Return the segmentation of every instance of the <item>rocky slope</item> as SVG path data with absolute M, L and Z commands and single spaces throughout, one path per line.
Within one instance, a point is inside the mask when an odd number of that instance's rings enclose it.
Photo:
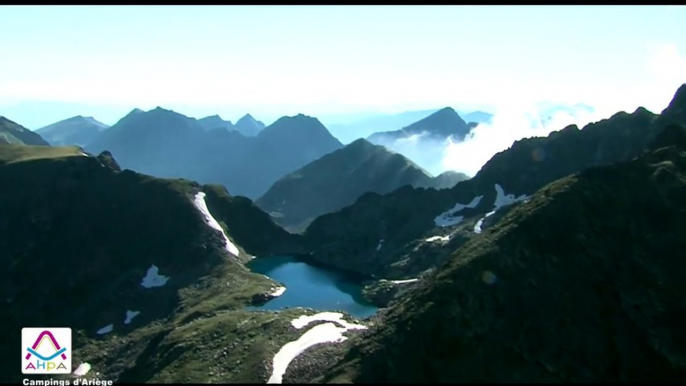
M 32 145 L 49 146 L 49 143 L 44 140 L 40 135 L 0 115 L 0 145 L 4 144 L 27 145 Z
M 352 205 L 334 213 L 324 215 L 314 220 L 304 235 L 313 253 L 312 258 L 325 263 L 384 278 L 405 278 L 412 277 L 443 262 L 447 255 L 475 235 L 475 228 L 481 219 L 483 227 L 496 223 L 508 206 L 532 194 L 550 182 L 590 167 L 626 161 L 641 154 L 659 131 L 671 122 L 686 122 L 686 85 L 680 87 L 670 105 L 658 116 L 642 108 L 630 114 L 623 112 L 580 129 L 570 126 L 543 138 L 530 138 L 517 141 L 507 150 L 497 154 L 484 166 L 474 178 L 459 183 L 451 189 L 442 190 L 402 188 L 387 195 L 369 193 L 362 196 Z M 496 208 L 496 213 L 487 217 Z
M 499 223 L 453 252 L 448 261 L 385 312 L 382 322 L 350 342 L 350 350 L 323 377 L 317 378 L 322 368 L 300 374 L 299 380 L 366 383 L 554 382 L 680 382 L 686 378 L 686 334 L 681 326 L 686 322 L 686 305 L 680 296 L 686 289 L 686 277 L 682 250 L 686 244 L 686 126 L 672 124 L 655 139 L 647 152 L 634 160 L 615 165 L 591 168 L 547 185 L 504 217 Z

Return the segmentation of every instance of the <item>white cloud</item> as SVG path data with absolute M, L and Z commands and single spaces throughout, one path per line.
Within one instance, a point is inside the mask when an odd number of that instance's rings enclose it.
M 647 74 L 644 82 L 638 82 L 636 88 L 598 89 L 592 90 L 594 95 L 583 102 L 591 104 L 595 109 L 592 113 L 576 107 L 571 112 L 559 111 L 547 121 L 541 121 L 537 106 L 541 103 L 533 103 L 536 93 L 523 93 L 520 97 L 511 99 L 506 103 L 500 102 L 491 124 L 478 126 L 463 142 L 457 143 L 450 142 L 444 151 L 443 164 L 444 169 L 460 171 L 472 176 L 494 155 L 510 147 L 514 141 L 524 138 L 546 136 L 571 124 L 575 124 L 581 128 L 587 124 L 607 118 L 620 111 L 632 112 L 641 105 L 656 113 L 661 112 L 671 100 L 677 88 L 686 81 L 686 56 L 680 53 L 676 45 L 670 44 L 663 44 L 651 48 L 651 54 L 647 62 Z M 557 101 L 564 100 L 565 104 L 573 103 L 571 98 L 560 98 L 555 94 Z M 632 83 L 627 80 L 619 80 L 628 85 Z M 574 95 L 571 87 L 569 95 Z M 577 96 L 584 93 L 577 91 Z
M 520 105 L 498 109 L 495 114 L 491 124 L 482 124 L 473 129 L 466 139 L 461 142 L 450 142 L 445 149 L 442 164 L 445 169 L 459 171 L 471 176 L 475 175 L 485 163 L 497 153 L 507 149 L 517 140 L 524 138 L 546 136 L 552 132 L 563 128 L 571 124 L 576 124 L 580 127 L 591 122 L 607 117 L 600 112 L 587 110 L 580 107 L 572 107 L 570 112 L 564 111 L 557 111 L 549 117 L 542 115 L 538 107 L 525 107 Z

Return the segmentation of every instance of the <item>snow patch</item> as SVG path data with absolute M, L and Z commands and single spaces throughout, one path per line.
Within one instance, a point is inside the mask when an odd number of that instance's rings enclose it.
M 429 242 L 438 242 L 436 241 L 443 242 L 448 242 L 450 238 L 450 236 L 433 236 L 428 238 L 424 241 Z
M 482 226 L 485 219 L 490 216 L 494 214 L 495 214 L 495 210 L 486 214 L 485 216 L 478 220 L 474 228 L 474 233 L 478 234 L 482 233 Z
M 299 329 L 316 320 L 325 320 L 330 322 L 317 325 L 307 331 L 298 339 L 284 345 L 274 357 L 273 362 L 273 371 L 267 383 L 276 384 L 282 383 L 283 377 L 291 361 L 309 348 L 321 343 L 337 343 L 345 341 L 347 338 L 342 334 L 351 329 L 366 329 L 366 326 L 348 323 L 342 320 L 343 315 L 339 313 L 328 312 L 324 312 L 310 316 L 302 316 L 292 321 L 293 326 Z M 344 327 L 340 327 L 330 321 L 332 321 L 340 324 Z
M 237 247 L 233 244 L 217 221 L 212 215 L 207 207 L 205 198 L 207 196 L 204 192 L 200 192 L 195 195 L 194 203 L 197 208 L 203 215 L 207 224 L 211 227 L 215 229 L 220 231 L 225 241 L 225 247 L 227 251 L 237 257 L 239 255 L 239 251 Z
M 456 216 L 456 214 L 466 208 L 472 209 L 478 206 L 483 196 L 476 196 L 469 204 L 464 204 L 456 203 L 453 208 L 445 212 L 438 215 L 434 220 L 435 226 L 445 227 L 457 225 L 463 220 L 464 216 Z
M 377 246 L 376 251 L 379 251 L 381 249 L 384 242 L 384 239 L 380 239 L 382 240 L 379 240 L 379 242 Z
M 344 315 L 342 313 L 332 312 L 322 312 L 311 316 L 303 315 L 298 318 L 294 319 L 291 323 L 295 328 L 300 329 L 306 326 L 315 321 L 321 321 L 334 322 L 340 325 L 345 328 L 349 329 L 353 329 L 366 328 L 365 326 L 360 325 L 346 322 L 343 318 Z
M 493 210 L 496 211 L 500 208 L 506 206 L 513 204 L 517 202 L 522 201 L 528 198 L 527 194 L 516 197 L 512 194 L 508 194 L 506 195 L 503 189 L 500 185 L 496 183 L 495 187 L 497 195 L 494 204 Z
M 521 201 L 526 201 L 529 197 L 526 195 L 521 195 L 518 197 L 516 197 L 512 194 L 505 194 L 504 190 L 500 184 L 495 184 L 496 195 L 493 210 L 485 215 L 485 216 L 478 220 L 474 228 L 474 233 L 478 234 L 482 233 L 482 226 L 484 221 L 487 217 L 492 216 L 495 212 L 501 208 L 515 203 Z
M 124 323 L 128 325 L 136 316 L 140 314 L 140 311 L 135 311 L 127 310 L 126 313 L 126 315 Z
M 271 296 L 277 297 L 282 295 L 286 290 L 286 287 L 277 287 L 271 294 Z
M 83 363 L 82 363 L 73 371 L 73 375 L 78 376 L 83 376 L 87 374 L 90 370 L 91 369 L 91 365 L 85 362 Z
M 113 331 L 113 324 L 110 324 L 102 328 L 97 331 L 97 334 L 102 335 L 109 333 Z
M 159 269 L 156 265 L 152 265 L 148 270 L 145 277 L 142 279 L 141 286 L 148 288 L 159 287 L 164 286 L 169 279 L 169 277 L 160 275 L 158 273 Z
M 420 279 L 416 278 L 412 278 L 414 279 L 398 280 L 391 280 L 389 281 L 395 284 L 404 284 L 418 281 Z

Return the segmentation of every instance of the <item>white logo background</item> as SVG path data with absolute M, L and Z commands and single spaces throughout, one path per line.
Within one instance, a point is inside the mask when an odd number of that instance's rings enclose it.
M 72 332 L 70 328 L 56 328 L 41 327 L 37 328 L 22 328 L 22 345 L 21 349 L 22 365 L 22 373 L 27 374 L 70 374 L 72 370 Z M 32 348 L 42 331 L 50 331 L 59 345 L 60 349 L 66 348 L 64 354 L 68 357 L 65 361 L 60 355 L 48 362 L 53 362 L 54 367 L 33 355 L 27 360 L 26 357 L 29 352 L 26 348 Z M 55 354 L 55 349 L 51 340 L 46 334 L 41 340 L 42 341 L 35 350 L 39 354 L 45 357 L 49 357 Z M 44 367 L 39 367 L 36 362 L 45 363 Z M 30 362 L 35 368 L 26 369 Z M 57 369 L 61 362 L 67 369 L 61 367 Z

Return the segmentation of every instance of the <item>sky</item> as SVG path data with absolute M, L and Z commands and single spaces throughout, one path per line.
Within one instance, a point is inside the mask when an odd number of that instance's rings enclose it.
M 450 106 L 463 109 L 531 103 L 544 100 L 565 103 L 585 103 L 596 108 L 643 105 L 652 110 L 662 110 L 686 75 L 686 6 L 667 6 L 259 6 L 0 6 L 0 112 L 32 129 L 76 114 L 91 115 L 110 125 L 133 108 L 150 109 L 160 105 L 197 118 L 218 113 L 233 122 L 248 112 L 268 123 L 283 115 L 305 114 L 323 116 L 371 112 L 397 112 Z

